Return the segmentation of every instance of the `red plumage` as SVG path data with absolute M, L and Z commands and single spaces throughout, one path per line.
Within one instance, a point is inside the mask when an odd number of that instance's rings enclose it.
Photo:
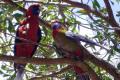
M 23 38 L 21 41 L 21 39 L 16 38 L 15 41 L 14 51 L 14 55 L 20 57 L 32 57 L 36 50 L 38 45 L 29 44 L 29 41 L 37 42 L 39 43 L 41 39 L 41 31 L 39 27 L 38 20 L 38 16 L 41 9 L 40 10 L 41 6 L 38 4 L 33 4 L 35 5 L 31 5 L 28 9 L 26 13 L 26 14 L 25 18 L 21 21 L 18 27 L 16 34 L 17 37 L 22 38 Z M 26 66 L 26 64 L 14 63 L 14 68 L 16 73 L 17 71 L 17 77 L 14 79 L 18 80 L 22 80 L 23 75 L 25 66 Z M 27 40 L 23 40 L 23 39 L 25 39 Z

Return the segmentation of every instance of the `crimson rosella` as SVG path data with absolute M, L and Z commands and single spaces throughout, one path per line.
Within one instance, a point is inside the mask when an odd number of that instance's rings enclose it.
M 30 45 L 30 41 L 36 42 L 39 43 L 41 39 L 41 32 L 38 22 L 38 17 L 41 10 L 41 8 L 40 4 L 33 4 L 35 5 L 31 5 L 27 10 L 25 18 L 22 20 L 18 26 L 18 28 L 16 34 L 14 49 L 14 56 L 21 57 L 32 57 L 36 50 L 38 46 L 39 45 L 31 44 Z M 15 80 L 23 80 L 24 70 L 24 69 L 26 66 L 26 64 L 14 63 L 14 69 L 17 74 L 17 78 L 16 76 Z M 23 38 L 24 39 L 21 39 L 19 38 Z M 27 40 L 22 40 L 25 39 Z
M 61 57 L 74 58 L 78 57 L 82 59 L 84 56 L 84 52 L 81 46 L 82 46 L 80 42 L 82 42 L 80 41 L 95 45 L 99 46 L 103 48 L 104 48 L 104 47 L 94 42 L 93 41 L 81 36 L 79 36 L 73 33 L 69 32 L 67 32 L 64 28 L 63 30 L 60 22 L 61 21 L 55 20 L 53 21 L 52 21 L 51 25 L 52 29 L 52 33 L 54 40 L 56 49 L 57 49 L 56 51 L 61 55 L 63 56 Z M 83 73 L 83 71 L 80 67 L 72 65 L 76 73 L 79 74 Z M 80 80 L 90 80 L 88 75 L 82 75 L 77 78 Z M 61 51 L 59 50 L 63 50 L 63 52 Z M 67 51 L 70 53 L 65 52 Z

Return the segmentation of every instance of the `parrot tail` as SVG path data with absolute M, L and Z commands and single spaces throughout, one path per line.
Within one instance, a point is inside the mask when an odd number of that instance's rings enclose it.
M 89 76 L 87 75 L 80 75 L 82 76 L 78 76 L 77 79 L 80 80 L 90 80 Z
M 14 68 L 15 72 L 17 75 L 14 80 L 25 80 L 23 79 L 24 73 L 24 69 L 26 65 L 27 64 L 24 64 L 14 63 Z
M 25 80 L 23 78 L 24 74 L 24 70 L 22 74 L 18 72 L 17 71 L 17 75 L 14 80 Z
M 90 80 L 89 76 L 87 75 L 80 75 L 82 76 L 79 76 L 78 75 L 77 80 Z M 73 66 L 75 70 L 76 74 L 82 74 L 83 72 L 83 71 L 80 67 L 76 66 Z

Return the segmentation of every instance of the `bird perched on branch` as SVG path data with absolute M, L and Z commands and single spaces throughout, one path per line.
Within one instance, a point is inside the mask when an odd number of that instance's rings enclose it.
M 94 42 L 93 41 L 81 36 L 75 34 L 70 32 L 65 31 L 67 30 L 62 29 L 62 26 L 60 21 L 56 20 L 55 20 L 53 21 L 52 21 L 51 25 L 52 29 L 52 33 L 56 47 L 58 53 L 64 57 L 71 58 L 75 58 L 77 57 L 82 59 L 84 56 L 84 51 L 81 46 L 82 46 L 80 43 L 81 41 L 84 42 L 94 45 L 99 46 L 103 48 L 104 48 L 104 47 Z M 83 73 L 83 71 L 80 67 L 72 65 L 76 73 L 79 74 Z M 88 75 L 81 75 L 83 76 L 79 76 L 78 79 L 81 80 L 90 80 Z
M 36 50 L 38 45 L 34 44 L 30 44 L 30 40 L 31 41 L 39 43 L 41 39 L 41 32 L 38 22 L 38 17 L 41 10 L 41 8 L 40 4 L 34 4 L 32 5 L 27 9 L 25 17 L 20 23 L 18 26 L 18 28 L 16 34 L 14 49 L 14 56 L 21 57 L 32 57 Z M 14 63 L 14 69 L 17 74 L 16 78 L 14 79 L 17 80 L 23 80 L 24 70 L 24 69 L 26 66 L 26 64 L 16 63 Z

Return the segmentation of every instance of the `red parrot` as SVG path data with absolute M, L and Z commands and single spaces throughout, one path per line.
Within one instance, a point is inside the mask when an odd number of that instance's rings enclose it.
M 74 58 L 74 60 L 77 56 L 78 57 L 82 59 L 84 56 L 84 50 L 82 49 L 82 45 L 80 43 L 81 41 L 91 44 L 99 46 L 105 49 L 104 47 L 94 42 L 93 41 L 81 36 L 79 36 L 73 33 L 69 32 L 65 31 L 67 30 L 62 29 L 62 27 L 60 21 L 56 20 L 54 20 L 54 22 L 53 20 L 51 24 L 52 30 L 52 34 L 54 39 L 55 45 L 55 46 L 57 50 L 56 50 L 59 54 L 60 55 L 64 57 L 70 58 Z M 79 74 L 83 73 L 83 71 L 80 67 L 72 65 L 76 73 Z M 88 75 L 82 75 L 78 77 L 78 80 L 90 80 Z M 70 54 L 66 53 L 65 53 L 59 50 L 68 51 L 69 53 Z
M 33 41 L 39 43 L 41 39 L 41 32 L 38 22 L 38 17 L 41 10 L 41 8 L 40 4 L 33 4 L 35 5 L 31 5 L 27 10 L 25 18 L 22 20 L 18 26 L 17 32 L 16 33 L 16 37 L 27 39 L 28 41 L 23 40 L 16 38 L 15 39 L 14 52 L 14 56 L 21 57 L 32 57 L 36 50 L 38 45 L 29 44 L 29 41 Z M 15 80 L 23 80 L 24 73 L 24 69 L 26 66 L 26 64 L 14 63 L 14 69 L 17 74 L 17 78 L 16 76 Z

